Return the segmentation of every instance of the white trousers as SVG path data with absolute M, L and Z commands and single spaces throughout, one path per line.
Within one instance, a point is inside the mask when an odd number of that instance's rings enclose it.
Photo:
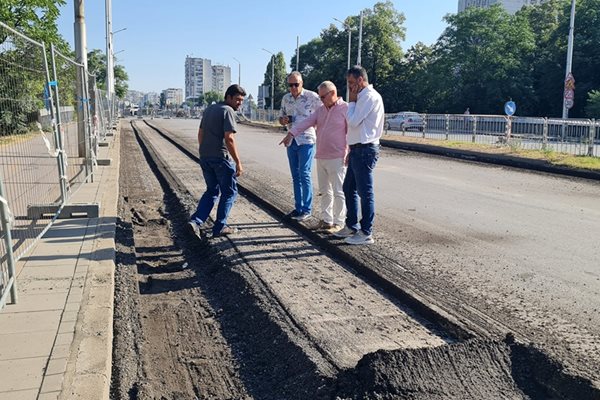
M 319 192 L 321 199 L 321 218 L 324 222 L 341 226 L 345 225 L 346 208 L 345 203 L 345 198 L 343 190 L 343 183 L 346 172 L 343 158 L 337 159 L 316 159 Z

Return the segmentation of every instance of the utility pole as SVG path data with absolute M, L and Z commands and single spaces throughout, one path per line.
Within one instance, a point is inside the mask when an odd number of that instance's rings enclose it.
M 114 65 L 112 43 L 112 9 L 111 0 L 105 0 L 106 33 L 106 89 L 109 102 L 109 124 L 112 129 L 112 127 L 114 116 L 113 98 L 114 88 Z
M 86 32 L 84 10 L 84 0 L 74 0 L 74 37 L 76 58 L 76 62 L 84 66 L 83 69 L 84 69 L 83 73 L 77 73 L 77 79 L 76 83 L 77 87 L 77 94 L 79 101 L 81 101 L 82 106 L 89 107 L 89 103 L 85 91 L 85 82 L 82 80 L 87 79 L 87 55 Z M 78 124 L 78 153 L 79 157 L 86 157 L 86 133 L 85 124 Z
M 271 62 L 272 66 L 271 71 L 272 69 L 271 80 L 271 118 L 273 118 L 274 112 L 274 68 L 275 54 L 272 52 L 263 48 L 262 49 L 262 50 L 270 54 L 271 54 Z
M 567 102 L 567 90 L 574 90 L 566 87 L 567 81 L 571 77 L 572 71 L 572 64 L 574 41 L 574 32 L 575 10 L 576 0 L 571 0 L 571 6 L 570 21 L 568 41 L 568 45 L 566 65 L 565 80 L 565 92 L 563 96 L 563 109 L 562 118 L 567 119 L 568 117 L 569 109 L 572 105 L 572 98 L 570 101 L 570 106 Z
M 343 26 L 347 29 L 348 33 L 348 37 L 347 64 L 347 72 L 350 68 L 351 58 L 351 27 L 345 22 L 338 19 L 334 17 L 333 19 L 343 24 Z M 348 101 L 349 97 L 349 87 L 346 82 L 346 96 L 345 101 Z
M 363 17 L 363 13 L 361 10 L 360 15 L 359 34 L 358 48 L 357 65 L 361 66 L 361 57 L 362 41 L 362 37 Z
M 241 86 L 241 63 L 237 58 L 233 57 L 234 60 L 238 62 L 238 85 Z
M 297 41 L 296 58 L 296 71 L 299 71 L 299 36 L 297 36 Z

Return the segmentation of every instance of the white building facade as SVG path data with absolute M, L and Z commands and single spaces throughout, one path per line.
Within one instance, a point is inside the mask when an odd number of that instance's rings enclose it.
M 213 70 L 210 59 L 196 58 L 187 56 L 185 62 L 185 99 L 197 98 L 207 92 L 212 90 L 213 82 Z
M 231 67 L 223 65 L 212 65 L 211 59 L 197 58 L 187 56 L 185 62 L 185 100 L 197 98 L 209 91 L 214 91 L 220 94 L 224 94 L 226 90 L 231 84 Z
M 503 6 L 509 13 L 513 14 L 520 10 L 523 6 L 528 5 L 533 5 L 540 4 L 544 0 L 459 0 L 458 5 L 458 11 L 459 13 L 470 7 L 489 7 L 495 4 L 499 4 Z
M 229 66 L 219 65 L 213 65 L 212 70 L 212 90 L 220 94 L 224 94 L 226 90 L 231 84 L 231 69 Z
M 183 90 L 179 88 L 170 88 L 163 90 L 163 91 L 165 98 L 165 103 L 168 105 L 181 105 L 183 102 Z

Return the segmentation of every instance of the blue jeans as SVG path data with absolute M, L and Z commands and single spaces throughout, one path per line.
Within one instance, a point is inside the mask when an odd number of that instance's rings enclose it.
M 365 145 L 351 148 L 348 158 L 348 166 L 343 185 L 343 190 L 345 195 L 347 211 L 346 220 L 346 225 L 355 230 L 361 229 L 364 233 L 368 235 L 372 234 L 372 230 L 375 213 L 374 188 L 373 172 L 379 157 L 379 145 Z M 360 196 L 360 204 L 361 216 L 360 225 L 358 220 L 359 198 Z
M 231 160 L 215 157 L 201 158 L 200 162 L 206 186 L 206 190 L 200 199 L 196 210 L 192 217 L 205 223 L 220 195 L 220 199 L 218 205 L 216 218 L 213 229 L 213 234 L 218 235 L 226 224 L 228 216 L 237 196 L 237 181 L 235 164 Z
M 315 144 L 298 145 L 294 139 L 291 144 L 287 149 L 287 152 L 289 164 L 293 182 L 295 205 L 295 210 L 300 213 L 310 213 L 312 209 L 312 199 L 313 195 L 312 182 L 312 165 L 315 149 Z

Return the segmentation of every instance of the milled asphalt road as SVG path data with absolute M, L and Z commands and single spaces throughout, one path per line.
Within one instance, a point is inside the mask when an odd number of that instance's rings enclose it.
M 534 330 L 548 331 L 575 353 L 591 355 L 592 359 L 600 360 L 600 315 L 597 308 L 600 303 L 600 250 L 597 245 L 600 234 L 600 185 L 596 182 L 489 165 L 441 158 L 391 149 L 384 149 L 376 171 L 377 218 L 375 228 L 375 240 L 394 247 L 401 256 L 404 267 L 433 276 L 474 300 L 473 306 L 495 315 L 505 322 L 514 321 L 517 326 L 527 326 Z M 246 171 L 269 179 L 271 185 L 291 197 L 291 185 L 284 148 L 277 145 L 283 134 L 241 126 L 237 137 L 238 145 Z M 199 120 L 157 120 L 150 121 L 156 125 L 195 138 Z

